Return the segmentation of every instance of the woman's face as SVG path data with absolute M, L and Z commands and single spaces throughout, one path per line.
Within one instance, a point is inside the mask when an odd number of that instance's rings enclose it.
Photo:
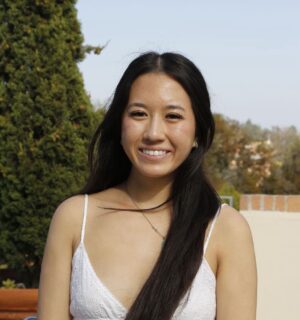
M 191 151 L 195 136 L 196 125 L 191 103 L 189 96 L 179 83 L 164 73 L 147 73 L 137 78 L 133 83 L 130 91 L 129 100 L 124 112 L 122 120 L 121 142 L 125 152 L 132 164 L 132 169 L 137 174 L 148 177 L 154 178 L 172 176 L 172 174 L 187 157 Z

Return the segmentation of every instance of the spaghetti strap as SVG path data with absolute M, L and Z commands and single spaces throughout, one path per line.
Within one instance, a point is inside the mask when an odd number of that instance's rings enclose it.
M 208 236 L 204 245 L 204 251 L 203 255 L 205 255 L 206 251 L 211 235 L 212 232 L 216 221 L 218 216 L 220 212 L 221 207 L 225 204 L 222 204 L 219 208 L 214 218 L 210 228 Z
M 86 219 L 87 215 L 88 203 L 88 196 L 89 195 L 85 194 L 84 201 L 84 205 L 83 220 L 81 232 L 81 238 L 80 242 L 83 243 L 84 239 L 85 231 Z

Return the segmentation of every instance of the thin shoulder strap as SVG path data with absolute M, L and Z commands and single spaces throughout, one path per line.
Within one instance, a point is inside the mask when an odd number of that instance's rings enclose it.
M 81 238 L 80 242 L 83 243 L 84 239 L 85 231 L 86 219 L 87 215 L 88 203 L 88 196 L 86 193 L 84 196 L 84 203 L 83 220 L 81 232 Z
M 226 204 L 222 204 L 218 209 L 218 210 L 214 218 L 210 228 L 208 236 L 204 245 L 204 251 L 203 256 L 206 252 L 206 251 L 211 235 L 212 232 L 216 221 L 218 216 L 220 212 L 221 207 Z

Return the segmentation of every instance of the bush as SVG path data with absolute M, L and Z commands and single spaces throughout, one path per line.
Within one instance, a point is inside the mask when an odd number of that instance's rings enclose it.
M 19 275 L 24 275 L 24 279 L 19 279 L 28 286 L 38 286 L 41 261 L 50 220 L 57 205 L 65 198 L 78 191 L 86 178 L 87 158 L 87 145 L 94 130 L 96 122 L 100 120 L 100 115 L 95 113 L 84 90 L 82 77 L 76 64 L 84 58 L 83 42 L 74 1 L 35 1 L 17 0 L 15 1 L 2 1 L 0 5 L 0 33 L 3 37 L 0 52 L 0 216 L 0 263 L 7 263 L 9 269 L 16 270 Z

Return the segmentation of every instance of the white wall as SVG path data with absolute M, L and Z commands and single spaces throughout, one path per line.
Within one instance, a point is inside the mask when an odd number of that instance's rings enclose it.
M 255 247 L 258 276 L 258 291 L 257 320 L 300 320 L 300 212 L 257 211 L 246 211 L 240 210 L 241 214 L 246 218 L 251 228 Z

